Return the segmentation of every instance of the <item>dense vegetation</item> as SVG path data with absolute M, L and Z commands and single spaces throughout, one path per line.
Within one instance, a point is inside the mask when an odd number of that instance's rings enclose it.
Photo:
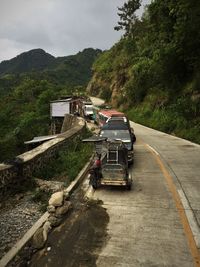
M 56 159 L 53 159 L 48 166 L 40 170 L 36 170 L 33 174 L 34 177 L 38 177 L 47 180 L 52 180 L 61 181 L 65 183 L 65 186 L 68 186 L 70 182 L 76 178 L 78 174 L 84 166 L 87 163 L 93 152 L 93 147 L 92 145 L 88 143 L 84 143 L 80 140 L 76 140 L 76 142 L 71 142 L 68 147 L 67 150 L 60 151 L 57 156 Z M 89 137 L 92 133 L 88 132 L 84 134 L 83 138 Z
M 40 49 L 32 50 L 30 52 L 24 53 L 9 61 L 5 61 L 0 64 L 0 146 L 0 161 L 4 161 L 11 158 L 24 151 L 24 141 L 29 140 L 36 136 L 49 134 L 50 119 L 49 102 L 62 96 L 79 93 L 84 93 L 86 85 L 91 77 L 91 67 L 94 61 L 101 51 L 89 48 L 84 50 L 73 56 L 59 58 L 55 58 Z
M 192 0 L 154 0 L 146 9 L 141 19 L 136 17 L 135 12 L 140 5 L 140 0 L 128 0 L 119 10 L 119 22 L 115 29 L 124 31 L 124 35 L 118 43 L 113 46 L 110 50 L 103 53 L 94 64 L 94 75 L 88 87 L 88 91 L 93 94 L 98 95 L 110 101 L 113 105 L 126 111 L 132 120 L 194 141 L 200 143 L 200 32 L 198 28 L 200 24 L 200 2 Z
M 83 143 L 80 139 L 76 139 L 76 141 L 70 143 L 67 149 L 58 152 L 55 158 L 50 161 L 48 165 L 46 165 L 43 169 L 37 170 L 32 174 L 32 179 L 24 180 L 24 182 L 17 184 L 13 187 L 9 193 L 11 196 L 14 194 L 24 193 L 28 191 L 32 193 L 32 200 L 41 204 L 40 208 L 44 213 L 47 207 L 49 198 L 50 198 L 51 192 L 47 192 L 37 187 L 35 180 L 35 178 L 38 178 L 46 180 L 51 180 L 56 181 L 63 182 L 66 188 L 70 183 L 70 182 L 76 178 L 78 174 L 88 161 L 91 156 L 93 152 L 93 146 L 88 143 Z M 89 131 L 84 133 L 83 138 L 88 138 L 91 134 Z

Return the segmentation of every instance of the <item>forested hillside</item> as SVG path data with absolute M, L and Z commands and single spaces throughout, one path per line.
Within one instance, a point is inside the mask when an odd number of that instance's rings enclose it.
M 135 12 L 140 6 L 140 0 L 128 0 L 119 10 L 119 21 L 114 30 L 122 30 L 123 36 L 119 42 L 113 46 L 110 50 L 105 52 L 98 58 L 93 67 L 94 74 L 89 84 L 87 89 L 91 94 L 100 96 L 110 101 L 113 105 L 126 111 L 131 119 L 142 124 L 200 143 L 200 33 L 199 29 L 200 21 L 200 2 L 192 0 L 154 0 L 146 9 L 141 19 L 136 17 Z
M 49 102 L 62 96 L 79 93 L 85 93 L 85 88 L 91 77 L 91 67 L 97 57 L 101 52 L 101 50 L 89 48 L 72 56 L 62 57 L 56 58 L 48 54 L 41 49 L 32 50 L 28 52 L 24 53 L 9 61 L 5 61 L 0 64 L 0 153 L 0 161 L 4 161 L 12 158 L 18 154 L 24 151 L 24 141 L 31 139 L 36 136 L 49 134 L 50 115 Z
M 6 60 L 1 62 L 0 65 L 0 75 L 2 75 L 10 73 L 19 73 L 26 72 L 43 70 L 49 66 L 49 65 L 55 61 L 55 57 L 45 52 L 44 50 L 40 49 L 34 49 L 27 52 L 25 52 L 21 54 L 10 60 Z

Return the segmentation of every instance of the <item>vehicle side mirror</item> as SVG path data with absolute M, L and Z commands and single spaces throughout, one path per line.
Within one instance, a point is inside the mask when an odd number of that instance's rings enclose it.
M 131 139 L 133 143 L 136 141 L 136 137 L 134 133 L 132 131 L 131 134 Z

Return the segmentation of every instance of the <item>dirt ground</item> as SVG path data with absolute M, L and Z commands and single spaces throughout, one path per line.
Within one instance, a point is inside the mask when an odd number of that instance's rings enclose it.
M 107 212 L 99 201 L 86 201 L 83 197 L 83 192 L 80 190 L 71 197 L 71 200 L 73 204 L 73 210 L 67 216 L 59 227 L 53 229 L 53 231 L 49 234 L 47 242 L 44 249 L 36 252 L 32 251 L 31 255 L 24 250 L 21 255 L 20 261 L 15 262 L 15 266 L 26 267 L 24 266 L 39 267 L 53 267 L 57 266 L 68 267 L 92 267 L 96 266 L 96 260 L 100 251 L 108 238 L 107 233 L 107 226 L 109 219 Z

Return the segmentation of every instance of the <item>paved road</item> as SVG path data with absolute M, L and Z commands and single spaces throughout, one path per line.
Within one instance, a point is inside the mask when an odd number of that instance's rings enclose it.
M 90 97 L 90 98 L 94 105 L 99 106 L 103 105 L 105 102 L 103 99 L 98 98 L 94 97 Z
M 119 266 L 124 267 L 133 266 L 152 267 L 158 266 L 181 267 L 200 266 L 200 258 L 199 254 L 200 242 L 199 226 L 200 220 L 200 146 L 184 140 L 132 123 L 137 137 L 137 141 L 135 145 L 135 163 L 132 171 L 134 179 L 134 187 L 130 192 L 120 188 L 111 188 L 109 187 L 101 188 L 94 192 L 93 198 L 102 200 L 110 218 L 108 226 L 108 231 L 109 239 L 99 255 L 97 262 L 97 266 L 102 267 Z
M 83 253 L 84 262 L 74 264 L 68 263 L 68 256 L 63 256 L 59 259 L 67 263 L 58 266 L 72 266 L 125 267 L 200 267 L 200 232 L 199 228 L 200 222 L 200 146 L 179 138 L 174 137 L 134 123 L 132 123 L 137 137 L 137 141 L 135 145 L 135 161 L 134 166 L 131 170 L 134 181 L 133 189 L 130 192 L 123 188 L 111 187 L 102 187 L 95 191 L 90 191 L 89 194 L 92 198 L 102 200 L 103 206 L 106 210 L 109 216 L 109 222 L 107 226 L 107 236 L 105 242 L 101 240 L 93 241 L 93 247 L 89 254 L 85 247 L 78 247 L 79 254 Z M 50 258 L 45 251 L 41 259 L 42 264 L 36 261 L 33 266 L 41 266 L 54 267 L 58 262 L 55 257 Z M 81 242 L 90 239 L 84 229 L 80 230 L 80 226 L 76 232 Z M 58 241 L 58 250 L 62 255 L 66 255 L 66 246 L 64 241 L 62 247 Z M 86 254 L 93 255 L 97 264 L 89 264 Z M 100 215 L 95 214 L 96 222 L 100 221 Z M 56 249 L 54 245 L 50 253 L 55 254 Z M 65 237 L 67 233 L 61 231 L 61 235 Z M 102 237 L 97 230 L 96 235 Z M 76 244 L 71 247 L 76 250 Z M 50 262 L 52 258 L 55 262 Z M 68 242 L 67 236 L 65 241 Z

